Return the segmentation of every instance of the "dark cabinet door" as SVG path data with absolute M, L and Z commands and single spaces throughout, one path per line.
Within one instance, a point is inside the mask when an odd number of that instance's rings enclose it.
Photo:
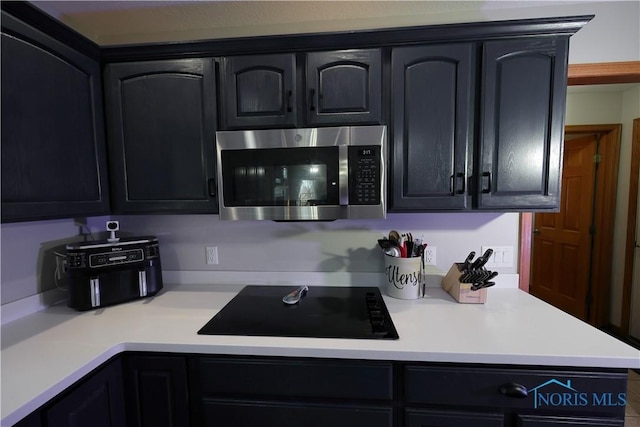
M 179 356 L 125 355 L 124 361 L 125 395 L 127 399 L 127 426 L 148 427 L 180 427 L 189 425 L 189 409 L 186 358 Z
M 109 210 L 109 195 L 106 164 L 100 66 L 99 62 L 63 44 L 2 11 L 1 58 L 1 138 L 2 222 L 106 214 Z
M 480 152 L 476 183 L 478 195 L 477 207 L 481 209 L 556 209 L 559 205 L 562 162 L 562 152 L 566 96 L 568 36 L 542 39 L 534 38 L 488 42 L 484 44 L 482 86 Z
M 504 414 L 498 414 L 474 412 L 456 411 L 428 410 L 424 409 L 407 409 L 405 415 L 405 427 L 504 427 Z
M 272 127 L 294 127 L 296 123 L 297 110 L 296 101 L 296 64 L 295 53 L 258 55 L 231 57 L 224 58 L 223 89 L 224 121 L 226 129 Z
M 117 358 L 81 382 L 48 409 L 46 411 L 47 427 L 119 427 L 127 425 L 125 419 L 125 410 L 123 394 L 121 360 Z
M 301 426 L 316 427 L 352 427 L 356 426 L 379 427 L 393 427 L 393 414 L 390 406 L 370 406 L 327 404 L 304 404 L 293 402 L 289 403 L 266 401 L 232 401 L 211 399 L 204 403 L 204 426 L 216 427 L 220 426 L 247 427 L 259 426 L 264 427 L 297 427 Z
M 382 102 L 381 53 L 379 49 L 353 50 L 318 52 L 314 52 L 306 54 L 306 122 L 310 125 L 341 124 L 380 124 L 382 119 Z
M 216 116 L 215 71 L 212 59 L 188 59 L 179 60 L 110 64 L 106 69 L 105 77 L 108 129 L 108 141 L 112 176 L 112 201 L 114 211 L 119 213 L 144 212 L 217 213 L 218 206 L 215 191 L 215 144 Z
M 467 182 L 471 165 L 474 126 L 473 121 L 476 45 L 471 43 L 395 48 L 392 52 L 393 147 L 392 159 L 390 211 L 404 211 L 465 209 L 467 205 Z

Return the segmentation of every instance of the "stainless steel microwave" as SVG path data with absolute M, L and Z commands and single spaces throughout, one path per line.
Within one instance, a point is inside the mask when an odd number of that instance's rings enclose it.
M 386 155 L 387 137 L 386 126 L 348 126 L 343 127 L 237 131 L 221 131 L 216 133 L 218 186 L 220 207 L 220 220 L 265 220 L 290 221 L 386 218 Z

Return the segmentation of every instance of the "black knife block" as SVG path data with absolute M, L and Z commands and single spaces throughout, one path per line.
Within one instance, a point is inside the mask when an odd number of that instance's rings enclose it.
M 450 294 L 458 303 L 469 303 L 482 304 L 486 302 L 487 294 L 487 288 L 483 288 L 475 291 L 470 290 L 473 283 L 463 283 L 459 281 L 463 273 L 458 263 L 454 263 L 443 279 L 441 284 L 442 288 Z

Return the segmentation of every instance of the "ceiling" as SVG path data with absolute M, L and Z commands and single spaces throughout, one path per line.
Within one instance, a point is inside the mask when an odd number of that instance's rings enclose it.
M 174 42 L 248 36 L 370 29 L 399 26 L 422 25 L 457 22 L 484 21 L 499 11 L 538 7 L 562 3 L 546 0 L 538 1 L 516 0 L 505 1 L 489 0 L 459 1 L 388 1 L 236 1 L 186 1 L 31 1 L 34 5 L 100 45 L 118 45 L 136 43 Z

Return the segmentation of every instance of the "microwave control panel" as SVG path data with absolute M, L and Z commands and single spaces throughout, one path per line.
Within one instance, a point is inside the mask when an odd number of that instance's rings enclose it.
M 379 205 L 381 202 L 381 171 L 380 167 L 381 157 L 381 147 L 378 145 L 370 146 L 351 146 L 348 148 L 349 172 L 349 204 L 356 205 Z

